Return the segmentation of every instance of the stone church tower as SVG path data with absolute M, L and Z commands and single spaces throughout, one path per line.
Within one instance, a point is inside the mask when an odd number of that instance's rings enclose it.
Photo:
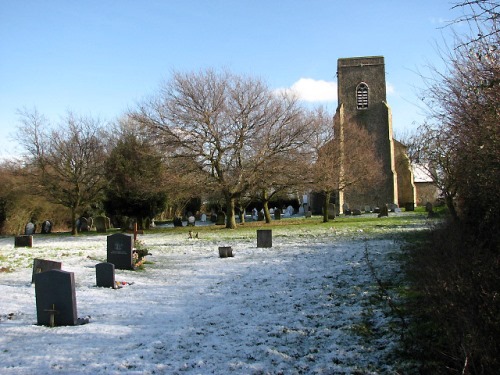
M 338 106 L 334 121 L 335 131 L 338 132 L 355 122 L 363 127 L 373 136 L 375 150 L 382 163 L 383 176 L 375 186 L 359 186 L 354 189 L 348 189 L 338 193 L 336 200 L 338 213 L 343 213 L 344 204 L 348 205 L 351 209 L 356 208 L 364 209 L 364 206 L 379 207 L 385 204 L 398 204 L 398 183 L 396 169 L 391 110 L 386 101 L 386 85 L 384 57 L 380 56 L 366 57 L 342 58 L 338 60 L 337 72 L 338 82 Z M 348 158 L 350 152 L 362 152 L 362 150 L 345 150 L 345 157 Z

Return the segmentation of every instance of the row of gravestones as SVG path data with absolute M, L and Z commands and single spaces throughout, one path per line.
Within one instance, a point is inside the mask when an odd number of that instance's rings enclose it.
M 68 325 L 70 326 L 88 323 L 89 318 L 78 318 L 77 314 L 74 273 L 63 271 L 61 262 L 39 259 L 34 259 L 32 281 L 35 285 L 36 306 L 37 314 L 37 324 L 51 327 Z M 134 269 L 133 258 L 133 238 L 129 235 L 118 233 L 107 237 L 107 262 L 96 264 L 96 286 L 101 287 L 116 288 L 115 269 Z M 267 248 L 272 246 L 272 230 L 257 230 L 257 247 Z M 219 247 L 219 257 L 224 258 L 233 256 L 231 247 Z
M 36 306 L 37 314 L 37 324 L 53 327 L 55 326 L 76 325 L 88 323 L 88 318 L 77 318 L 74 273 L 61 270 L 63 263 L 42 259 L 34 259 L 33 266 L 32 281 L 35 285 Z M 115 275 L 115 268 L 122 269 L 134 269 L 133 252 L 133 241 L 132 236 L 118 233 L 107 237 L 107 262 L 96 264 L 96 286 L 101 287 L 116 288 Z
M 53 227 L 53 223 L 51 221 L 47 220 L 42 223 L 41 228 L 41 234 L 47 234 L 51 233 Z M 36 230 L 36 226 L 37 225 L 32 222 L 30 222 L 26 224 L 24 232 L 25 235 L 31 235 L 35 234 Z

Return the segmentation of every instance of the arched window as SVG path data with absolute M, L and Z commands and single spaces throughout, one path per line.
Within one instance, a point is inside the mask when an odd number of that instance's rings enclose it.
M 368 95 L 368 93 L 369 89 L 367 84 L 363 82 L 362 82 L 357 86 L 356 91 L 356 97 L 357 109 L 367 109 L 369 104 Z

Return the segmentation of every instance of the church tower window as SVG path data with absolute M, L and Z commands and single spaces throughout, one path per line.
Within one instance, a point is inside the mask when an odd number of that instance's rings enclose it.
M 368 93 L 369 89 L 367 84 L 363 82 L 362 82 L 357 86 L 356 91 L 356 95 L 357 109 L 367 109 L 368 107 L 369 102 L 368 97 Z

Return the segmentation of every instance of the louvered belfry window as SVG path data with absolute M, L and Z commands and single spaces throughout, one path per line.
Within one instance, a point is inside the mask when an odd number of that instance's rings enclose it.
M 369 89 L 367 84 L 363 82 L 362 82 L 357 86 L 356 91 L 357 110 L 358 109 L 367 109 L 369 104 L 368 95 L 368 93 Z

